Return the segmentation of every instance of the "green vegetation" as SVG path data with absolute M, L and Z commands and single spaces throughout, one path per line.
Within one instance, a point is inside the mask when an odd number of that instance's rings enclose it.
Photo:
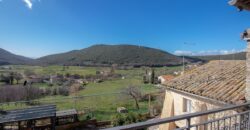
M 134 100 L 130 96 L 119 92 L 123 92 L 126 87 L 131 86 L 137 86 L 143 95 L 150 93 L 158 92 L 159 90 L 152 84 L 144 84 L 142 78 L 145 73 L 145 70 L 150 70 L 150 68 L 144 67 L 139 68 L 134 68 L 123 70 L 118 69 L 114 70 L 114 73 L 123 75 L 121 77 L 105 80 L 100 83 L 89 82 L 83 89 L 73 93 L 71 93 L 67 96 L 57 95 L 52 96 L 52 95 L 43 97 L 35 100 L 36 101 L 28 104 L 20 103 L 0 105 L 0 109 L 14 109 L 27 107 L 27 105 L 34 104 L 32 105 L 52 104 L 56 104 L 58 110 L 62 110 L 75 108 L 77 110 L 87 114 L 83 115 L 80 119 L 95 118 L 101 120 L 111 120 L 112 115 L 117 114 L 117 107 L 123 107 L 127 108 L 129 112 L 133 112 L 137 114 L 144 114 L 148 112 L 148 99 L 140 100 L 139 103 L 140 109 L 137 111 Z M 9 69 L 0 68 L 0 73 L 14 72 L 21 73 L 27 73 L 27 69 L 28 70 L 37 75 L 64 74 L 62 75 L 71 74 L 78 74 L 82 76 L 91 75 L 95 75 L 97 71 L 110 70 L 110 67 L 89 67 L 71 66 L 67 66 L 67 69 L 63 69 L 65 66 L 49 66 L 45 67 L 37 66 L 11 65 Z M 172 73 L 181 69 L 179 65 L 178 67 L 168 67 L 154 68 L 156 76 L 169 73 L 168 74 Z M 46 83 L 34 83 L 33 86 L 40 88 L 53 88 L 58 87 L 58 85 L 50 86 Z M 152 100 L 151 105 L 157 104 L 157 100 Z M 71 97 L 80 97 L 76 99 Z M 2 82 L 0 85 L 4 85 Z
M 58 64 L 61 65 L 67 64 L 65 65 L 98 65 L 96 66 L 103 65 L 109 65 L 113 64 L 128 65 L 134 66 L 135 65 L 142 65 L 153 66 L 151 65 L 157 66 L 172 65 L 176 65 L 181 63 L 181 58 L 164 51 L 156 49 L 141 46 L 129 45 L 96 45 L 80 50 L 76 50 L 65 53 L 47 56 L 38 59 L 40 62 L 52 65 Z
M 144 118 L 141 114 L 138 114 L 130 112 L 131 113 L 121 114 L 115 114 L 112 118 L 112 125 L 115 126 L 120 126 L 128 124 L 140 122 L 145 120 L 145 116 Z
M 117 64 L 127 66 L 159 66 L 174 65 L 178 65 L 182 64 L 182 58 L 178 56 L 169 53 L 161 50 L 147 47 L 131 45 L 95 45 L 93 46 L 79 50 L 74 50 L 69 52 L 58 54 L 45 56 L 38 59 L 32 59 L 25 57 L 13 54 L 1 48 L 0 49 L 0 65 L 7 65 L 11 64 L 20 65 L 40 65 L 38 66 L 45 65 L 71 65 L 78 66 L 76 65 L 95 66 L 109 66 L 113 64 Z M 222 59 L 223 60 L 245 60 L 246 58 L 245 52 L 240 52 L 240 53 L 224 55 L 199 56 L 186 56 L 186 62 L 192 62 L 216 60 Z M 50 68 L 58 68 L 55 66 L 50 66 Z

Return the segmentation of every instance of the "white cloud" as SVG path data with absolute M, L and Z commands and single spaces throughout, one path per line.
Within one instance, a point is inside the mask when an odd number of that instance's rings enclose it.
M 32 5 L 32 0 L 23 0 L 23 1 L 29 9 L 32 9 L 33 3 Z
M 177 50 L 173 53 L 176 55 L 192 55 L 194 53 L 191 51 L 187 51 Z
M 246 51 L 244 50 L 239 50 L 233 49 L 231 50 L 213 50 L 199 51 L 197 52 L 193 51 L 177 50 L 173 53 L 176 55 L 180 55 L 193 56 L 197 56 L 212 55 L 222 55 L 236 53 Z

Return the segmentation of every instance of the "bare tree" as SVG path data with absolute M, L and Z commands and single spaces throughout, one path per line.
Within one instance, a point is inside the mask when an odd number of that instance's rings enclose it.
M 151 84 L 154 84 L 155 82 L 155 71 L 152 67 L 151 80 Z
M 30 84 L 29 84 L 25 86 L 23 86 L 23 88 L 25 92 L 25 98 L 27 101 L 38 98 L 41 96 L 42 90 L 36 87 L 34 87 Z
M 125 94 L 133 98 L 135 102 L 136 108 L 139 110 L 140 109 L 138 101 L 139 101 L 142 96 L 141 97 L 142 94 L 139 88 L 139 87 L 134 86 L 130 86 L 126 88 L 123 92 Z
M 17 81 L 17 85 L 22 78 L 23 78 L 22 74 L 18 73 L 14 73 L 14 79 Z
M 14 77 L 15 73 L 14 72 L 10 72 L 9 76 L 10 84 L 13 85 L 14 83 Z
M 2 74 L 0 76 L 0 81 L 5 83 L 6 84 L 10 84 L 10 80 L 8 75 L 4 74 L 6 75 Z

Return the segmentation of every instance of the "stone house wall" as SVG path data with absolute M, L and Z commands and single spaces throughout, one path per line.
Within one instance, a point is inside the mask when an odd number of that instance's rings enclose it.
M 188 114 L 187 112 L 183 112 L 184 102 L 183 104 L 184 99 L 187 99 L 191 101 L 191 113 L 209 110 L 221 107 L 219 106 L 205 102 L 186 96 L 167 90 L 166 89 L 166 93 L 163 108 L 162 112 L 161 117 L 162 118 L 170 117 L 184 114 Z M 213 114 L 206 116 L 199 117 L 193 118 L 191 120 L 191 124 L 196 124 L 204 122 L 208 120 L 216 119 L 229 115 L 237 113 L 234 111 L 224 111 L 226 112 L 216 113 L 218 114 Z M 160 128 L 160 130 L 172 130 L 175 126 L 180 127 L 185 127 L 186 125 L 186 120 L 182 120 L 184 121 L 177 121 L 174 123 L 161 125 Z M 198 129 L 202 130 L 205 128 L 200 128 Z

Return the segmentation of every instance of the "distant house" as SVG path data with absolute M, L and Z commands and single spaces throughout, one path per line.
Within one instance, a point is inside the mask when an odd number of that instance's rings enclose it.
M 171 80 L 174 79 L 174 76 L 170 75 L 163 75 L 158 77 L 158 81 L 159 83 L 163 83 Z
M 58 76 L 56 75 L 50 75 L 50 80 L 49 81 L 52 85 L 56 80 L 57 82 Z
M 168 82 L 164 82 L 163 84 L 166 89 L 166 93 L 165 97 L 164 106 L 162 112 L 161 118 L 171 117 L 183 114 L 191 113 L 208 110 L 221 107 L 232 104 L 240 104 L 246 102 L 246 97 L 245 93 L 246 87 L 246 61 L 210 61 L 210 62 L 195 69 L 188 71 L 188 72 L 173 79 Z M 190 123 L 200 123 L 212 119 L 214 119 L 228 115 L 237 113 L 237 111 L 227 111 L 216 114 L 212 116 L 203 116 L 195 118 Z M 182 127 L 186 126 L 186 121 L 178 121 L 173 123 L 161 125 L 159 130 L 171 130 L 175 128 Z M 200 130 L 206 129 L 204 125 L 203 129 L 202 127 L 198 128 Z
M 3 66 L 0 68 L 5 69 L 9 69 L 7 70 L 11 69 L 11 66 Z
M 77 79 L 76 78 L 75 83 L 81 84 L 85 84 L 84 85 L 88 84 L 88 81 L 85 79 Z
M 76 79 L 75 82 L 81 84 L 83 84 L 85 81 L 82 79 Z
M 43 82 L 43 77 L 35 75 L 30 75 L 32 76 L 28 76 L 28 81 L 32 83 L 39 83 Z
M 176 71 L 172 74 L 176 75 L 176 76 L 181 74 L 181 71 Z

